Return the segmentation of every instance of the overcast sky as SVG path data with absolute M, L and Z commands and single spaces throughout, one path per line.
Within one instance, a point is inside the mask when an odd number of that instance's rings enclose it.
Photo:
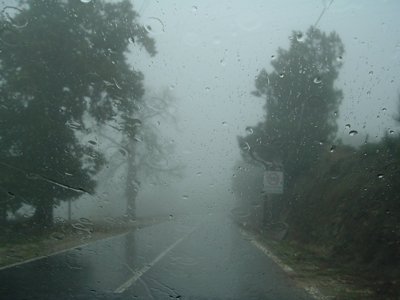
M 240 157 L 235 136 L 245 134 L 245 127 L 261 121 L 264 113 L 262 109 L 264 101 L 249 94 L 254 90 L 254 78 L 263 67 L 271 71 L 270 61 L 278 47 L 287 48 L 289 44 L 289 36 L 292 30 L 307 30 L 318 18 L 322 10 L 330 1 L 253 0 L 249 1 L 210 0 L 194 1 L 166 1 L 140 0 L 133 3 L 141 15 L 141 21 L 152 27 L 151 34 L 157 42 L 158 55 L 152 59 L 143 55 L 139 49 L 133 50 L 131 62 L 145 73 L 145 84 L 150 88 L 164 86 L 169 87 L 178 100 L 178 112 L 181 131 L 174 138 L 180 160 L 188 165 L 186 179 L 178 185 L 184 194 L 199 192 L 214 184 L 226 191 L 229 187 L 233 164 Z M 339 134 L 348 143 L 360 143 L 367 132 L 371 139 L 378 138 L 390 129 L 397 130 L 392 118 L 397 108 L 396 99 L 399 91 L 400 57 L 400 21 L 398 17 L 400 2 L 395 0 L 381 1 L 372 0 L 357 1 L 335 0 L 323 16 L 317 27 L 326 32 L 337 31 L 345 46 L 344 64 L 336 86 L 344 91 L 344 100 L 339 113 Z M 346 123 L 359 132 L 359 136 L 349 137 Z
M 229 192 L 234 164 L 240 157 L 236 136 L 246 134 L 245 128 L 263 120 L 264 112 L 262 108 L 265 100 L 252 96 L 255 78 L 262 68 L 272 71 L 271 58 L 279 47 L 287 49 L 289 45 L 289 36 L 293 30 L 305 31 L 316 22 L 324 7 L 329 6 L 330 0 L 234 0 L 175 1 L 171 0 L 133 0 L 135 9 L 139 12 L 141 22 L 151 27 L 150 35 L 156 40 L 158 54 L 151 59 L 143 50 L 132 43 L 128 61 L 145 74 L 145 85 L 150 90 L 158 90 L 167 87 L 176 98 L 177 113 L 179 130 L 172 130 L 171 124 L 159 124 L 168 140 L 176 146 L 175 159 L 187 166 L 184 179 L 168 186 L 146 185 L 141 195 L 142 203 L 160 200 L 160 193 L 171 202 L 177 201 L 202 203 L 208 207 L 223 200 L 229 201 L 233 197 Z M 345 46 L 344 64 L 336 84 L 344 93 L 344 99 L 339 112 L 339 134 L 346 142 L 355 144 L 363 141 L 366 133 L 370 133 L 370 140 L 378 139 L 389 130 L 399 131 L 392 119 L 397 110 L 397 95 L 400 91 L 400 17 L 400 0 L 365 0 L 359 1 L 333 0 L 317 26 L 325 32 L 337 31 Z M 349 136 L 346 123 L 359 132 L 357 136 Z M 2 5 L 13 2 L 2 0 Z

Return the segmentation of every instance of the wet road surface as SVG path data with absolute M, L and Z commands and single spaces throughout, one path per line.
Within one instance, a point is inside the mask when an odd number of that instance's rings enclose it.
M 312 299 L 305 291 L 297 287 L 284 271 L 244 237 L 238 228 L 228 217 L 209 215 L 205 217 L 191 216 L 172 220 L 111 238 L 99 241 L 45 258 L 0 271 L 0 299 L 272 299 Z

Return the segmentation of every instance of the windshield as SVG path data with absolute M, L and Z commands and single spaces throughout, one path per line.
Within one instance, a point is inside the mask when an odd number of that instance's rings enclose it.
M 394 0 L 368 1 L 323 0 L 307 1 L 272 1 L 32 0 L 1 0 L 0 5 L 0 298 L 15 299 L 398 299 L 400 291 L 400 204 L 398 185 L 400 165 L 400 39 L 399 2 Z

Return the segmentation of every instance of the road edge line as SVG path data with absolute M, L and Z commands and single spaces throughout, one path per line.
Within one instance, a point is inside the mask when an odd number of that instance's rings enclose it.
M 281 268 L 284 272 L 290 275 L 295 275 L 296 273 L 293 268 L 282 262 L 282 260 L 272 253 L 272 251 L 268 249 L 265 245 L 258 241 L 255 235 L 248 232 L 242 228 L 238 229 L 242 235 L 250 241 L 250 243 L 262 252 Z M 309 295 L 315 299 L 319 300 L 323 300 L 330 299 L 322 294 L 318 288 L 314 286 L 302 286 L 301 288 L 305 290 Z
M 44 255 L 39 256 L 28 259 L 23 261 L 17 262 L 1 267 L 0 266 L 0 271 L 1 271 L 14 267 L 33 262 L 39 260 L 47 258 L 73 250 L 86 247 L 93 243 L 105 241 L 120 237 L 121 236 L 128 234 L 130 232 L 125 232 L 117 235 L 112 236 L 101 239 L 96 240 L 89 243 L 80 244 L 69 248 L 64 249 Z

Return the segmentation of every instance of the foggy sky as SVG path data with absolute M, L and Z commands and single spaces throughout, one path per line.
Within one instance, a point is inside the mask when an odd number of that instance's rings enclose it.
M 305 31 L 315 23 L 323 8 L 330 1 L 263 1 L 159 1 L 143 0 L 133 2 L 141 15 L 142 22 L 151 26 L 151 35 L 156 39 L 158 55 L 151 59 L 133 46 L 132 63 L 144 72 L 146 85 L 150 88 L 156 86 L 169 86 L 178 100 L 181 132 L 174 137 L 179 158 L 188 165 L 185 180 L 169 188 L 179 190 L 184 194 L 191 194 L 197 198 L 212 198 L 216 188 L 224 195 L 225 200 L 229 201 L 230 180 L 234 172 L 231 167 L 240 156 L 235 136 L 245 134 L 245 127 L 262 120 L 264 100 L 250 95 L 254 88 L 254 80 L 260 69 L 273 70 L 269 62 L 279 47 L 287 49 L 289 45 L 289 36 L 293 30 Z M 397 110 L 397 95 L 399 91 L 400 57 L 400 21 L 397 14 L 400 10 L 400 1 L 355 1 L 335 0 L 317 25 L 324 32 L 337 31 L 345 46 L 344 62 L 336 86 L 344 91 L 344 99 L 339 112 L 338 135 L 344 142 L 356 145 L 364 141 L 366 132 L 370 134 L 370 141 L 378 139 L 390 129 L 397 130 L 392 119 Z M 348 136 L 349 129 L 344 128 L 347 123 L 360 133 L 356 136 Z
M 173 129 L 170 124 L 159 124 L 163 134 L 177 148 L 173 158 L 186 166 L 184 178 L 169 184 L 157 186 L 149 182 L 143 185 L 137 208 L 144 214 L 163 212 L 179 213 L 179 209 L 189 210 L 196 208 L 211 211 L 228 203 L 234 205 L 230 188 L 234 164 L 240 157 L 236 136 L 246 134 L 245 127 L 254 125 L 263 120 L 264 112 L 262 108 L 265 100 L 251 95 L 254 88 L 254 80 L 262 68 L 272 72 L 270 62 L 279 47 L 287 49 L 289 45 L 289 36 L 293 30 L 305 31 L 314 24 L 323 9 L 331 1 L 258 0 L 244 1 L 214 0 L 190 1 L 172 1 L 139 0 L 133 2 L 143 24 L 151 26 L 150 35 L 155 39 L 158 54 L 152 58 L 142 49 L 133 43 L 128 58 L 131 64 L 145 74 L 145 85 L 149 91 L 169 88 L 176 100 L 178 123 L 178 130 Z M 344 99 L 339 112 L 338 134 L 347 144 L 361 144 L 368 132 L 371 141 L 377 140 L 390 129 L 397 133 L 399 129 L 392 120 L 397 111 L 397 95 L 400 91 L 400 21 L 398 17 L 400 2 L 396 0 L 378 1 L 372 0 L 358 1 L 334 0 L 317 27 L 326 32 L 336 31 L 346 47 L 337 87 L 343 90 Z M 73 205 L 81 212 L 92 211 L 95 204 L 100 211 L 120 199 L 123 207 L 123 171 L 117 170 L 111 180 L 100 181 L 97 196 Z M 349 136 L 346 123 L 359 132 L 358 136 Z M 93 205 L 84 210 L 81 205 L 85 201 Z M 9 5 L 14 1 L 1 1 L 2 5 Z M 97 204 L 99 199 L 103 199 L 101 207 Z

